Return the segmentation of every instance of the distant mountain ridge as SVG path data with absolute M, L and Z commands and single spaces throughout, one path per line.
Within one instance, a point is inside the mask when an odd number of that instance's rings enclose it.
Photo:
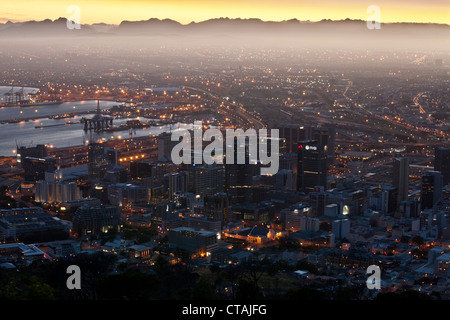
M 55 20 L 46 19 L 41 21 L 9 22 L 0 25 L 0 37 L 17 36 L 25 37 L 30 36 L 79 36 L 87 35 L 91 36 L 108 34 L 113 35 L 178 35 L 182 36 L 189 35 L 209 35 L 220 34 L 243 35 L 250 34 L 273 35 L 308 34 L 312 32 L 319 34 L 346 34 L 365 33 L 369 32 L 366 21 L 349 19 L 341 20 L 324 20 L 313 22 L 294 19 L 282 21 L 266 21 L 256 18 L 245 19 L 235 18 L 216 18 L 194 23 L 182 24 L 174 20 L 151 18 L 147 20 L 135 21 L 123 21 L 118 25 L 111 25 L 100 23 L 90 25 L 82 24 L 80 30 L 71 30 L 67 28 L 67 18 L 60 18 Z M 439 37 L 444 35 L 448 36 L 450 32 L 450 25 L 431 23 L 382 23 L 379 34 L 402 34 L 412 36 L 425 36 L 430 35 Z

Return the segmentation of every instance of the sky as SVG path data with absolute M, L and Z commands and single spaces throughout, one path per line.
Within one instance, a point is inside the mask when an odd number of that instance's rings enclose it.
M 184 24 L 222 17 L 235 18 L 257 18 L 267 21 L 279 21 L 292 19 L 316 21 L 324 19 L 340 20 L 348 18 L 366 20 L 371 16 L 366 10 L 371 4 L 380 7 L 380 22 L 404 22 L 439 23 L 450 24 L 450 0 L 208 0 L 68 0 L 15 0 L 11 1 L 1 0 L 0 9 L 0 23 L 50 19 L 54 20 L 62 17 L 69 18 L 73 12 L 67 10 L 69 6 L 74 5 L 80 9 L 80 20 L 82 24 L 102 23 L 117 24 L 125 20 L 131 21 L 146 20 L 151 18 L 172 19 Z

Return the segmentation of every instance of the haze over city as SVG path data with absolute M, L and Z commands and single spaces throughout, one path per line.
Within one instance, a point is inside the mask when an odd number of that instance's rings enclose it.
M 268 1 L 38 1 L 16 1 L 2 4 L 0 11 L 0 257 L 0 299 L 23 300 L 182 300 L 171 311 L 177 316 L 191 314 L 264 315 L 271 310 L 270 301 L 394 300 L 450 300 L 450 33 L 448 1 Z M 225 302 L 222 309 L 200 309 L 186 302 L 198 300 Z M 270 155 L 276 170 L 265 175 L 263 156 Z M 246 307 L 233 302 L 253 299 L 262 303 Z M 227 140 L 230 131 L 244 139 Z M 183 140 L 198 133 L 201 140 Z M 205 136 L 215 131 L 214 140 Z M 240 157 L 243 162 L 226 162 Z

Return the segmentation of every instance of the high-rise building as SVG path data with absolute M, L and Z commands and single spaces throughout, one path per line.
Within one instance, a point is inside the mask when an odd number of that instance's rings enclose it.
M 310 139 L 317 141 L 318 145 L 326 146 L 326 152 L 328 159 L 328 163 L 332 163 L 334 162 L 335 152 L 335 137 L 336 133 L 334 127 L 314 127 L 316 128 L 312 128 L 312 138 Z
M 440 171 L 443 176 L 443 184 L 446 185 L 450 183 L 450 148 L 439 147 L 435 149 L 434 170 L 436 171 Z
M 35 182 L 45 179 L 45 172 L 54 172 L 56 168 L 56 163 L 55 159 L 51 157 L 39 158 L 29 157 L 25 157 L 22 161 L 22 167 L 24 170 L 24 178 L 26 181 Z
M 430 171 L 425 174 L 422 178 L 421 195 L 421 210 L 430 209 L 442 198 L 443 180 L 443 176 L 440 172 L 436 171 Z
M 129 166 L 131 179 L 135 180 L 138 179 L 142 179 L 147 178 L 152 176 L 152 169 L 156 164 L 152 161 L 131 161 Z
M 108 187 L 108 199 L 111 204 L 116 206 L 123 207 L 128 207 L 132 205 L 139 205 L 148 204 L 150 195 L 149 187 L 145 186 L 141 186 L 127 183 L 117 183 Z
M 171 160 L 172 156 L 171 157 L 172 149 L 180 142 L 178 141 L 173 141 L 171 140 L 172 136 L 172 134 L 167 132 L 164 132 L 157 137 L 158 153 L 158 160 Z
M 104 180 L 110 183 L 124 183 L 128 181 L 128 172 L 125 167 L 117 166 L 111 166 L 106 172 L 104 176 Z
M 45 145 L 39 144 L 35 146 L 37 147 L 30 147 L 20 146 L 22 147 L 17 146 L 17 163 L 19 167 L 22 167 L 23 160 L 27 157 L 38 158 L 46 158 L 48 155 L 47 150 Z
M 166 174 L 165 177 L 168 193 L 168 199 L 171 201 L 175 200 L 174 199 L 174 194 L 177 192 L 187 192 L 188 190 L 188 175 L 186 172 L 182 171 L 183 172 L 172 173 Z
M 399 205 L 404 200 L 408 198 L 409 176 L 409 158 L 401 157 L 396 157 L 393 162 L 393 166 L 392 185 L 398 189 L 398 193 L 397 204 Z
M 337 219 L 332 222 L 332 232 L 335 236 L 336 239 L 343 239 L 349 233 L 351 225 L 350 220 L 346 219 Z
M 285 125 L 277 128 L 279 131 L 279 137 L 284 139 L 285 147 L 283 150 L 287 153 L 296 153 L 297 151 L 299 141 L 314 140 L 319 144 L 323 146 L 327 146 L 326 151 L 330 163 L 332 163 L 334 159 L 335 151 L 335 139 L 336 133 L 334 127 L 324 127 L 302 126 L 290 124 Z
M 250 164 L 226 164 L 225 167 L 225 185 L 226 191 L 230 196 L 233 204 L 244 203 L 250 201 L 251 197 L 251 188 L 253 185 L 253 177 L 255 173 L 255 169 L 257 166 Z
M 214 220 L 218 220 L 226 222 L 229 222 L 230 220 L 228 215 L 230 203 L 230 199 L 228 194 L 221 192 L 222 193 L 217 193 L 213 195 L 207 196 L 204 199 L 204 204 L 205 216 L 210 219 Z
M 102 143 L 90 143 L 88 147 L 88 174 L 89 180 L 101 180 L 104 176 L 107 170 L 113 166 L 117 164 L 117 151 L 113 149 L 106 149 Z
M 303 192 L 308 193 L 315 190 L 315 186 L 323 186 L 326 191 L 327 185 L 327 162 L 326 146 L 320 145 L 316 140 L 298 141 L 297 178 L 297 190 Z
M 224 192 L 224 169 L 222 165 L 197 165 L 193 164 L 188 172 L 189 172 L 188 183 L 189 181 L 189 190 L 198 195 L 202 198 L 208 195 L 212 195 L 218 192 Z
M 388 186 L 383 186 L 381 192 L 381 211 L 386 214 L 393 214 L 397 209 L 398 190 L 397 188 L 393 186 L 387 185 Z
M 312 138 L 310 129 L 311 128 L 292 124 L 287 124 L 277 128 L 279 131 L 279 137 L 284 138 L 284 142 L 286 146 L 285 149 L 286 153 L 290 153 L 294 152 L 294 154 L 297 150 L 298 145 L 298 141 L 308 140 Z
M 297 176 L 295 172 L 291 170 L 283 169 L 278 171 L 275 175 L 275 187 L 280 189 L 295 190 L 296 190 L 296 185 L 297 187 L 296 180 Z
M 285 224 L 285 229 L 292 232 L 303 231 L 318 231 L 318 219 L 310 217 L 311 207 L 307 204 L 299 203 L 287 209 L 282 210 L 282 214 L 284 214 Z M 315 224 L 317 224 L 317 228 L 314 227 Z

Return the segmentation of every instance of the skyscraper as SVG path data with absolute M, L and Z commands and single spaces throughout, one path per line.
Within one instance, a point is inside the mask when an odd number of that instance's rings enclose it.
M 279 131 L 279 137 L 285 139 L 286 149 L 285 149 L 287 153 L 296 152 L 298 141 L 302 141 L 311 138 L 311 134 L 308 135 L 307 128 L 297 125 L 291 124 L 287 124 L 277 128 Z
M 214 194 L 218 192 L 223 192 L 224 186 L 224 169 L 222 165 L 197 165 L 193 164 L 188 172 L 189 176 L 188 177 L 189 190 L 202 198 L 205 196 Z
M 253 184 L 253 176 L 257 174 L 256 171 L 257 165 L 250 163 L 249 153 L 245 149 L 244 163 L 239 163 L 238 156 L 238 144 L 236 138 L 233 142 L 234 144 L 233 163 L 231 164 L 226 163 L 224 166 L 225 168 L 225 190 L 230 197 L 232 204 L 241 204 L 246 202 L 250 202 L 251 196 L 252 195 L 251 188 Z
M 25 157 L 22 161 L 22 167 L 24 170 L 24 178 L 26 181 L 35 182 L 45 179 L 45 172 L 54 172 L 56 168 L 56 163 L 55 159 L 51 157 L 39 158 L 29 157 Z
M 186 172 L 182 171 L 180 172 L 174 173 L 170 173 L 165 176 L 165 178 L 168 190 L 168 198 L 171 202 L 172 201 L 174 200 L 174 194 L 177 192 L 187 192 L 188 188 L 188 175 Z
M 323 186 L 326 191 L 327 185 L 327 161 L 326 146 L 320 145 L 316 140 L 298 141 L 298 149 L 297 153 L 298 157 L 297 162 L 297 190 L 307 193 L 314 191 L 316 186 Z
M 436 171 L 430 171 L 425 174 L 422 178 L 421 197 L 421 210 L 430 209 L 442 198 L 443 180 L 443 176 L 440 172 Z
M 112 166 L 117 164 L 117 151 L 113 149 L 105 149 L 103 143 L 90 143 L 88 149 L 88 174 L 89 180 L 98 180 L 102 179 L 108 169 Z
M 310 139 L 317 141 L 319 145 L 326 146 L 326 152 L 328 159 L 329 164 L 334 162 L 335 150 L 335 128 L 329 127 L 315 127 L 317 128 L 312 128 L 312 138 Z
M 435 150 L 434 171 L 440 171 L 443 176 L 443 184 L 446 185 L 450 182 L 450 148 L 438 147 Z
M 398 189 L 398 193 L 397 204 L 400 205 L 401 201 L 405 200 L 408 196 L 409 176 L 409 158 L 401 157 L 395 157 L 393 163 L 393 169 L 392 182 L 393 186 Z
M 285 144 L 285 149 L 282 149 L 287 153 L 297 153 L 298 143 L 299 141 L 314 140 L 320 145 L 327 146 L 326 151 L 330 163 L 334 160 L 335 138 L 336 133 L 334 127 L 324 127 L 302 126 L 290 124 L 286 124 L 277 128 L 279 131 L 279 137 L 282 138 Z
M 229 196 L 225 193 L 221 192 L 222 193 L 217 193 L 213 195 L 207 196 L 204 198 L 204 202 L 205 216 L 210 219 L 222 221 L 227 222 L 229 221 L 228 213 L 230 204 L 230 200 Z
M 167 132 L 163 132 L 157 137 L 158 153 L 158 160 L 171 160 L 172 156 L 171 157 L 172 149 L 180 142 L 178 141 L 173 141 L 171 140 L 172 136 L 172 134 Z
M 20 146 L 22 147 L 17 146 L 17 161 L 18 167 L 22 167 L 23 162 L 26 157 L 39 158 L 46 158 L 48 155 L 47 150 L 45 145 L 39 144 L 35 146 L 37 147 L 30 147 Z

